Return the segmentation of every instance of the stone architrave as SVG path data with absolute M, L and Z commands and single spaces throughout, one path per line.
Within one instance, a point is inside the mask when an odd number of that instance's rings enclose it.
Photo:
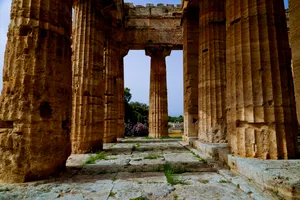
M 75 0 L 74 5 L 73 42 L 73 95 L 72 132 L 71 136 L 72 146 L 72 153 L 83 153 L 94 152 L 102 150 L 103 144 L 104 114 L 104 86 L 103 73 L 104 69 L 103 64 L 103 51 L 105 39 L 103 33 L 104 25 L 104 21 L 96 1 L 92 0 Z
M 151 57 L 150 78 L 150 82 L 149 105 L 149 136 L 155 138 L 164 137 L 168 137 L 168 109 L 167 90 L 166 67 L 166 62 L 165 58 L 170 55 L 171 51 L 170 47 L 146 47 L 146 55 Z
M 287 159 L 295 158 L 297 153 L 297 121 L 295 107 L 294 92 L 290 61 L 291 61 L 285 12 L 283 1 L 257 0 L 232 0 L 226 2 L 226 26 L 227 30 L 226 49 L 227 106 L 227 118 L 228 134 L 230 134 L 229 141 L 232 153 L 244 157 L 252 157 L 264 159 Z
M 297 113 L 298 123 L 300 119 L 300 19 L 300 4 L 298 0 L 289 0 L 289 13 L 290 33 L 290 40 L 292 51 L 293 74 L 295 89 L 295 94 Z
M 198 138 L 198 73 L 199 41 L 199 7 L 193 8 L 187 8 L 183 13 L 183 19 L 182 23 L 183 31 L 183 53 L 184 75 L 184 132 L 183 141 L 188 143 Z
M 117 91 L 118 99 L 118 127 L 117 138 L 124 138 L 124 133 L 125 129 L 124 124 L 125 113 L 124 96 L 124 58 L 127 54 L 129 50 L 128 48 L 124 47 L 119 47 L 118 52 L 119 52 L 118 63 L 118 70 L 117 87 L 118 93 Z
M 198 138 L 201 142 L 216 143 L 223 143 L 227 142 L 226 125 L 226 85 L 226 60 L 225 56 L 226 42 L 225 15 L 225 0 L 201 0 L 199 5 L 200 9 L 199 16 L 199 69 L 198 73 L 199 77 L 198 105 L 199 113 L 199 123 Z
M 117 85 L 118 73 L 118 47 L 116 42 L 112 37 L 107 37 L 106 41 L 105 56 L 105 91 L 104 95 L 105 99 L 104 106 L 105 106 L 104 127 L 104 132 L 103 143 L 112 143 L 117 141 L 118 123 L 118 94 L 117 96 L 118 89 Z
M 70 133 L 71 109 L 71 91 L 72 83 L 71 46 L 72 0 L 59 1 L 50 0 L 46 3 L 42 1 L 25 0 L 21 1 L 12 0 L 11 15 L 11 22 L 9 26 L 3 73 L 3 88 L 0 100 L 0 169 L 0 183 L 13 183 L 29 181 L 45 178 L 60 172 L 65 168 L 66 161 L 71 152 Z

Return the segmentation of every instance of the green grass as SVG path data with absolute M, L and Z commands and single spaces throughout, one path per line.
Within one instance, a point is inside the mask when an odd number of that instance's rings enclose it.
M 102 152 L 98 153 L 98 154 L 94 156 L 91 156 L 81 165 L 84 166 L 88 164 L 95 164 L 96 161 L 101 160 L 112 160 L 116 158 L 107 158 L 107 154 L 106 156 L 105 152 Z
M 112 192 L 112 190 L 109 194 L 110 197 L 115 197 L 116 193 L 117 192 Z
M 182 184 L 188 184 L 174 175 L 176 174 L 180 174 L 185 172 L 187 171 L 183 168 L 174 168 L 168 163 L 167 162 L 164 166 L 164 170 L 166 178 L 168 183 L 173 185 Z
M 146 135 L 145 139 L 155 139 L 153 137 L 147 136 Z
M 140 143 L 136 143 L 136 147 L 140 147 Z
M 174 200 L 178 200 L 179 196 L 176 194 L 173 195 L 174 199 Z
M 145 197 L 140 196 L 141 197 L 134 198 L 129 199 L 131 200 L 149 200 Z
M 207 161 L 195 153 L 194 151 L 190 150 L 190 151 L 195 157 L 199 159 L 199 161 L 204 162 L 202 163 L 207 163 Z
M 228 183 L 228 181 L 226 180 L 220 180 L 219 183 Z
M 148 156 L 144 157 L 144 159 L 155 159 L 163 157 L 161 156 L 156 153 L 148 153 Z
M 209 181 L 207 180 L 198 180 L 200 183 L 205 184 L 209 183 Z

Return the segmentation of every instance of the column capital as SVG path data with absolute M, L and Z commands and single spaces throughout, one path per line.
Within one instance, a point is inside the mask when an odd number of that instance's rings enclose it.
M 120 55 L 120 57 L 123 58 L 128 54 L 129 50 L 130 49 L 126 46 L 122 45 L 119 47 Z
M 172 49 L 170 48 L 172 47 L 164 46 L 149 46 L 145 48 L 146 55 L 151 57 L 155 56 L 156 57 L 163 57 L 163 58 L 170 55 Z

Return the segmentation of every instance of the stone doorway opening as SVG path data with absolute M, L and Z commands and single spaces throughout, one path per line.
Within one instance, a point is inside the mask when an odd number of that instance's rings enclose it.
M 166 66 L 166 82 L 167 96 L 166 100 L 167 108 L 164 112 L 165 116 L 168 116 L 168 128 L 169 134 L 161 137 L 175 137 L 180 138 L 183 133 L 183 123 L 176 119 L 183 116 L 183 54 L 181 50 L 171 50 L 170 55 L 165 57 Z M 147 56 L 145 50 L 130 50 L 126 57 L 124 57 L 124 87 L 130 89 L 131 98 L 129 104 L 134 104 L 137 110 L 136 106 L 147 106 L 147 109 L 151 108 L 151 103 L 154 104 L 150 99 L 150 85 L 153 79 L 150 79 L 151 69 L 151 58 Z M 131 128 L 138 123 L 146 124 L 149 128 L 148 114 L 142 113 L 136 110 L 138 116 L 132 116 L 132 120 L 125 117 L 125 123 L 128 123 L 128 120 L 134 124 L 130 125 L 127 130 Z M 150 132 L 148 136 L 151 137 L 156 137 Z M 159 82 L 162 82 L 161 77 Z M 139 134 L 134 136 L 140 136 Z

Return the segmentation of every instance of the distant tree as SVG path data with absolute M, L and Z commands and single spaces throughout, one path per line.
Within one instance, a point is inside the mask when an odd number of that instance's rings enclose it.
M 129 103 L 132 97 L 132 93 L 131 95 L 130 90 L 129 88 L 125 88 L 124 91 L 124 102 L 125 100 L 128 104 Z

